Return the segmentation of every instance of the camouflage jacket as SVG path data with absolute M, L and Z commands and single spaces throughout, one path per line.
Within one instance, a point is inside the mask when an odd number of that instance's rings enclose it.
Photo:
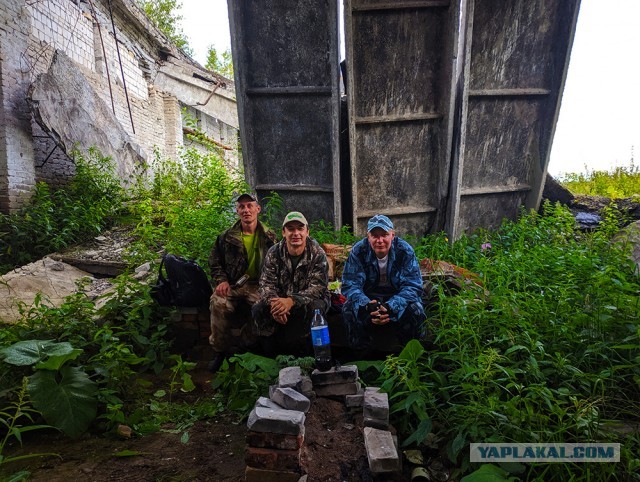
M 328 288 L 328 263 L 325 253 L 318 243 L 311 238 L 307 238 L 305 250 L 294 272 L 291 261 L 284 239 L 271 248 L 268 252 L 265 259 L 259 285 L 260 296 L 263 301 L 278 297 L 291 297 L 294 301 L 294 306 L 304 306 L 315 300 L 324 300 L 326 310 L 330 304 L 330 298 Z
M 222 233 L 218 236 L 210 254 L 208 261 L 213 284 L 214 287 L 224 281 L 234 284 L 248 270 L 248 257 L 247 252 L 242 240 L 241 223 L 239 219 L 232 227 Z M 275 233 L 259 221 L 256 233 L 259 237 L 258 243 L 259 257 L 262 265 L 265 254 L 277 241 Z

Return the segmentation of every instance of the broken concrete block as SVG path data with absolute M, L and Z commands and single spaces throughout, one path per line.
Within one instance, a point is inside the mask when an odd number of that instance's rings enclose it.
M 245 463 L 249 466 L 261 469 L 281 471 L 300 471 L 300 450 L 284 450 L 265 448 L 247 447 L 245 454 Z
M 245 478 L 246 482 L 298 482 L 300 478 L 300 474 L 298 472 L 288 471 L 279 471 L 260 469 L 247 466 L 245 472 Z
M 353 383 L 348 383 L 325 385 L 320 385 L 315 388 L 316 395 L 320 397 L 337 396 L 352 395 L 357 394 L 361 387 L 360 382 L 351 382 Z
M 267 432 L 296 435 L 304 435 L 304 429 L 305 415 L 303 412 L 283 409 L 273 409 L 262 407 L 254 407 L 248 418 L 247 425 L 247 429 L 259 432 Z
M 345 405 L 349 408 L 363 407 L 364 392 L 365 391 L 361 389 L 358 393 L 351 395 L 345 395 Z
M 246 437 L 246 441 L 249 446 L 263 448 L 269 448 L 285 450 L 297 450 L 301 448 L 304 442 L 304 436 L 300 435 L 276 434 L 277 433 L 248 431 Z
M 399 457 L 390 432 L 369 427 L 365 427 L 364 432 L 365 446 L 371 472 L 375 474 L 386 472 L 396 472 L 399 468 Z
M 259 398 L 256 402 L 255 406 L 257 406 L 267 408 L 278 409 L 287 408 L 266 397 L 259 397 Z
M 272 401 L 286 409 L 292 410 L 296 410 L 307 413 L 311 403 L 308 398 L 292 388 L 276 388 L 272 397 Z
M 278 386 L 281 388 L 292 388 L 300 392 L 302 387 L 303 380 L 302 379 L 302 372 L 300 367 L 286 367 L 281 369 L 279 373 L 279 379 Z
M 371 418 L 388 421 L 389 417 L 389 409 L 388 394 L 382 392 L 370 390 L 365 390 L 363 400 L 363 414 L 365 418 Z
M 358 371 L 356 366 L 352 365 L 346 365 L 348 366 L 333 367 L 326 371 L 320 371 L 316 369 L 312 372 L 311 377 L 314 387 L 319 385 L 342 384 L 356 382 L 358 378 Z

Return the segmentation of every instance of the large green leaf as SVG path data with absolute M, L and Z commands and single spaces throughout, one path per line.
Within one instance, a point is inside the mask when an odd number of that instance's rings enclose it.
M 0 350 L 0 357 L 7 363 L 19 366 L 33 365 L 51 356 L 63 357 L 74 354 L 74 348 L 67 342 L 56 342 L 52 340 L 24 340 L 16 343 L 10 346 Z
M 461 479 L 461 482 L 514 482 L 519 479 L 515 477 L 510 477 L 508 472 L 492 464 L 483 464 L 479 469 Z
M 79 367 L 63 367 L 59 372 L 55 372 L 47 370 L 40 370 L 33 374 L 29 379 L 28 389 L 35 408 L 41 412 L 47 422 L 63 431 L 68 436 L 77 437 L 87 430 L 91 422 L 95 419 L 97 410 L 97 387 Z M 62 377 L 58 381 L 58 374 Z

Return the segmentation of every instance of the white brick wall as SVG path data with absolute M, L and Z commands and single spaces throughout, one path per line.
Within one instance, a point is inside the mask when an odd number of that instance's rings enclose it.
M 31 14 L 31 23 L 32 35 L 37 39 L 56 49 L 62 50 L 77 63 L 88 69 L 94 69 L 93 34 L 93 26 L 91 20 L 85 17 L 80 9 L 73 3 L 68 0 L 48 0 L 32 3 L 27 6 Z
M 102 100 L 111 108 L 111 95 L 115 106 L 115 114 L 122 127 L 145 152 L 150 160 L 156 147 L 164 157 L 177 155 L 183 142 L 179 99 L 157 89 L 153 84 L 159 68 L 157 45 L 148 35 L 139 33 L 137 22 L 123 21 L 120 10 L 114 10 L 119 56 L 106 0 L 92 0 L 95 12 L 85 0 L 78 3 L 71 0 L 0 0 L 0 130 L 0 210 L 14 209 L 28 194 L 37 180 L 44 180 L 54 185 L 61 185 L 74 171 L 74 165 L 59 148 L 53 150 L 54 144 L 33 121 L 25 100 L 29 85 L 39 74 L 47 72 L 55 50 L 61 50 L 77 64 Z M 236 130 L 219 124 L 215 118 L 205 117 L 207 135 L 225 144 L 236 146 Z M 224 156 L 237 166 L 236 152 L 225 151 Z M 126 82 L 128 101 L 125 95 L 122 71 Z M 105 59 L 110 78 L 108 83 Z

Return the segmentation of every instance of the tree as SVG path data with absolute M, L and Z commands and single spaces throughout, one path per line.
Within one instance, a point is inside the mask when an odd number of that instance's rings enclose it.
M 188 44 L 188 39 L 183 32 L 179 25 L 183 17 L 176 13 L 183 7 L 177 0 L 138 0 L 138 3 L 148 17 L 154 24 L 161 31 L 177 46 L 190 56 L 194 54 L 191 48 Z
M 234 74 L 231 50 L 229 48 L 220 54 L 219 55 L 213 45 L 210 45 L 207 52 L 207 60 L 204 67 L 222 75 L 230 79 L 234 79 Z

